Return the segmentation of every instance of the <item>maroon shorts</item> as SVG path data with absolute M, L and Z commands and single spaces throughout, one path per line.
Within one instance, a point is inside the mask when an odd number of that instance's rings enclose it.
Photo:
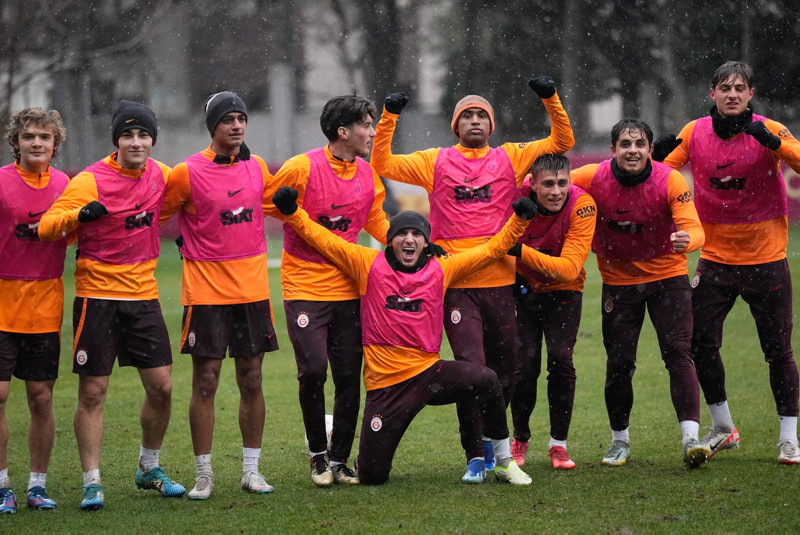
M 17 333 L 0 331 L 0 381 L 10 381 L 12 375 L 23 381 L 47 381 L 57 379 L 58 373 L 60 350 L 60 332 L 42 333 Z
M 80 375 L 101 376 L 111 375 L 115 359 L 119 359 L 119 366 L 132 366 L 138 368 L 153 368 L 166 366 L 172 364 L 171 346 L 160 303 L 157 299 L 129 301 L 75 297 L 73 307 L 74 356 L 73 363 L 73 372 Z
M 227 351 L 232 358 L 249 358 L 262 353 L 274 351 L 279 348 L 273 324 L 269 299 L 250 303 L 222 305 L 192 305 L 184 307 L 182 326 L 181 353 L 206 358 L 224 359 Z

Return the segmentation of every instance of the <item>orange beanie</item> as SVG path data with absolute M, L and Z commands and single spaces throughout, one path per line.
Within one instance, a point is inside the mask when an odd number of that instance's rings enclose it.
M 452 119 L 451 126 L 453 132 L 458 138 L 457 124 L 460 116 L 466 109 L 473 108 L 483 109 L 489 116 L 490 128 L 490 136 L 495 128 L 493 106 L 485 99 L 478 95 L 468 95 L 460 100 L 455 107 Z

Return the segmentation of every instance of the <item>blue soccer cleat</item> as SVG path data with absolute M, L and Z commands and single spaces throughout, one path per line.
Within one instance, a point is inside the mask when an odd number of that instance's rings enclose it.
M 137 489 L 156 490 L 164 497 L 181 497 L 185 492 L 185 487 L 168 477 L 159 466 L 157 466 L 145 473 L 142 472 L 141 469 L 137 469 L 135 478 L 136 482 Z
M 0 491 L 0 514 L 15 514 L 17 505 L 15 496 L 11 488 L 2 488 Z
M 484 482 L 486 475 L 486 466 L 484 460 L 476 458 L 471 460 L 468 464 L 466 472 L 461 479 L 462 483 L 479 484 Z
M 102 487 L 96 483 L 83 486 L 83 497 L 79 508 L 84 511 L 96 511 L 104 508 L 104 495 Z
M 35 486 L 28 490 L 27 497 L 27 506 L 32 509 L 37 510 L 50 510 L 54 509 L 58 506 L 55 501 L 49 497 L 44 487 L 40 486 Z

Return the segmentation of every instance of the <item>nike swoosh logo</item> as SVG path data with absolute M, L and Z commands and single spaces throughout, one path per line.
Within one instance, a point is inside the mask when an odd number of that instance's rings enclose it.
M 477 177 L 468 178 L 464 178 L 464 183 L 470 183 L 478 179 L 479 177 L 475 176 Z
M 731 162 L 724 165 L 721 165 L 717 164 L 717 170 L 721 170 L 726 168 L 734 164 L 736 162 Z
M 229 189 L 227 193 L 229 197 L 232 197 L 236 195 L 241 192 L 244 188 L 241 188 L 241 189 L 235 191 L 231 191 Z
M 710 447 L 712 452 L 716 450 L 724 441 L 726 439 L 722 438 L 724 439 L 720 439 L 717 443 L 713 444 L 709 444 Z
M 124 122 L 127 124 L 131 123 L 132 122 L 136 120 L 132 118 L 133 119 L 128 119 Z
M 135 206 L 135 210 L 139 210 L 144 204 L 145 203 L 138 204 L 140 203 L 136 203 Z
M 38 212 L 36 213 L 28 212 L 28 216 L 29 218 L 33 218 L 43 214 L 47 211 L 46 210 L 44 211 Z
M 353 203 L 348 203 L 340 205 L 336 205 L 335 202 L 331 204 L 331 209 L 335 210 L 349 205 Z
M 617 208 L 616 213 L 621 215 L 622 214 L 630 213 L 634 211 L 635 210 L 622 210 L 618 209 Z

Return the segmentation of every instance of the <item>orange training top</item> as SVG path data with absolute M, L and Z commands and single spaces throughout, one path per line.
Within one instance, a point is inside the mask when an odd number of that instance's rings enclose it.
M 183 265 L 181 295 L 181 305 L 210 305 L 247 303 L 270 299 L 267 266 L 267 253 L 253 257 L 222 261 L 197 261 L 184 258 Z M 180 209 L 196 214 L 196 209 L 192 199 L 188 168 L 184 161 L 175 166 L 171 173 L 167 185 L 160 220 L 161 225 Z M 265 215 L 274 216 L 279 213 L 272 203 L 268 190 L 272 177 L 263 158 L 253 155 L 261 168 L 264 182 L 263 210 Z M 200 153 L 212 162 L 216 155 L 209 146 Z
M 788 217 L 782 216 L 770 220 L 753 223 L 732 224 L 728 223 L 703 223 L 706 238 L 700 254 L 701 258 L 720 263 L 736 265 L 753 265 L 785 259 L 788 240 Z M 772 152 L 775 162 L 776 173 L 782 159 L 795 171 L 800 173 L 800 143 L 782 123 L 768 119 L 763 123 L 772 133 L 781 139 L 781 144 L 777 151 Z M 682 139 L 681 144 L 662 162 L 676 169 L 680 169 L 690 161 L 689 149 L 690 142 L 696 121 L 690 121 L 681 131 L 677 137 Z
M 76 297 L 84 297 L 125 300 L 149 300 L 158 298 L 158 290 L 154 274 L 158 258 L 135 264 L 123 265 L 108 264 L 79 256 L 76 264 L 75 277 Z M 41 239 L 50 241 L 59 239 L 76 230 L 79 225 L 78 214 L 85 205 L 98 199 L 98 191 L 95 177 L 92 173 L 84 171 L 75 176 L 70 182 L 63 193 L 43 216 L 39 225 L 39 235 Z M 116 162 L 116 151 L 102 161 L 118 174 L 133 178 L 139 178 L 145 170 L 122 169 Z M 170 168 L 161 162 L 157 162 L 168 185 Z
M 571 214 L 567 234 L 559 256 L 551 256 L 543 253 L 527 245 L 522 245 L 522 256 L 518 261 L 556 280 L 547 283 L 531 282 L 531 289 L 535 292 L 547 292 L 561 290 L 583 291 L 585 279 L 585 273 L 583 267 L 590 252 L 596 221 L 596 205 L 590 194 L 584 194 L 576 201 Z
M 360 297 L 365 294 L 371 267 L 375 258 L 384 252 L 350 243 L 310 220 L 306 212 L 299 209 L 286 219 L 299 234 L 356 281 Z M 364 383 L 367 391 L 388 387 L 414 377 L 439 361 L 439 354 L 406 347 L 369 345 L 364 347 Z M 430 259 L 440 263 L 444 277 L 443 284 L 445 290 L 453 280 L 482 267 L 503 256 L 522 234 L 529 222 L 513 214 L 508 222 L 498 234 L 480 246 L 466 252 Z M 404 325 L 396 325 L 399 330 Z
M 63 308 L 64 292 L 63 281 L 60 277 L 56 279 L 36 280 L 6 279 L 0 278 L 0 312 L 0 331 L 29 334 L 55 332 L 60 331 L 63 318 Z M 41 174 L 27 171 L 15 163 L 15 169 L 26 183 L 32 188 L 41 189 L 48 185 L 50 178 L 49 170 Z M 69 243 L 75 242 L 75 233 L 67 235 Z
M 607 257 L 596 257 L 603 284 L 616 285 L 627 285 L 651 282 L 688 274 L 687 259 L 684 253 L 671 252 L 645 261 L 636 261 L 630 262 Z M 690 240 L 685 252 L 695 251 L 703 245 L 704 234 L 687 182 L 680 172 L 674 170 L 669 173 L 667 189 L 673 218 L 678 230 L 688 232 Z M 571 171 L 571 182 L 587 191 L 600 164 L 590 164 Z M 604 199 L 594 199 L 598 204 L 607 201 Z
M 434 169 L 440 148 L 433 148 L 406 155 L 396 155 L 391 153 L 391 144 L 399 115 L 384 111 L 376 128 L 371 161 L 379 175 L 396 181 L 423 187 L 429 195 L 433 192 Z M 548 137 L 537 141 L 517 143 L 505 143 L 500 146 L 507 154 L 516 175 L 517 187 L 521 186 L 534 160 L 543 153 L 565 153 L 574 146 L 574 138 L 570 122 L 557 94 L 543 101 L 551 120 L 551 131 Z M 452 288 L 476 288 L 505 286 L 513 283 L 515 278 L 514 257 L 507 256 L 491 264 L 473 276 L 452 283 Z M 449 252 L 461 252 L 486 242 L 486 236 L 452 240 L 439 240 L 439 245 Z M 474 159 L 485 157 L 489 151 L 489 146 L 478 149 L 470 149 L 458 144 L 453 147 L 467 158 Z
M 334 265 L 308 262 L 283 251 L 281 261 L 281 277 L 284 300 L 337 301 L 358 299 L 359 295 L 356 283 Z M 271 185 L 273 192 L 282 186 L 290 186 L 298 191 L 297 204 L 302 207 L 306 188 L 310 173 L 310 161 L 307 154 L 301 154 L 288 159 L 276 174 Z M 385 189 L 377 173 L 371 167 L 375 191 L 375 196 L 364 230 L 385 246 L 389 225 L 382 207 L 385 199 Z M 357 167 L 356 162 L 347 162 L 334 157 L 326 145 L 323 151 L 334 173 L 344 180 L 351 180 L 355 175 Z M 280 220 L 286 217 L 279 215 Z

